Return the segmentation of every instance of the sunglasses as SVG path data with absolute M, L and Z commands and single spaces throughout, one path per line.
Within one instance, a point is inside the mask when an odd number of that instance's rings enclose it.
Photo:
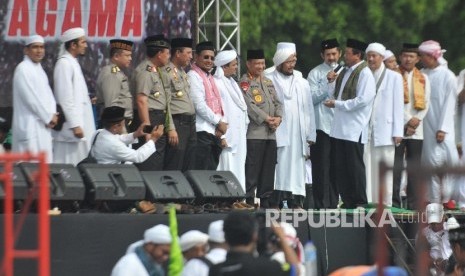
M 204 55 L 203 58 L 203 59 L 208 60 L 209 59 L 213 61 L 215 60 L 215 57 L 213 56 L 208 55 Z

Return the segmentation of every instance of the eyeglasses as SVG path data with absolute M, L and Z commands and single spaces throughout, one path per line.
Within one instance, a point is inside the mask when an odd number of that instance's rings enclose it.
M 208 60 L 209 59 L 213 61 L 215 60 L 215 57 L 213 56 L 208 55 L 204 55 L 203 58 L 203 59 Z

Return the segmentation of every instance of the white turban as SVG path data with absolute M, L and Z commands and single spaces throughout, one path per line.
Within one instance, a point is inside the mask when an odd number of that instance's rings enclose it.
M 287 42 L 280 42 L 278 43 L 277 44 L 277 51 L 284 49 L 289 49 L 294 51 L 295 53 L 296 51 L 296 47 L 295 43 Z
M 197 245 L 206 244 L 207 244 L 209 236 L 208 235 L 197 230 L 190 230 L 182 235 L 180 238 L 179 242 L 182 252 L 184 252 L 192 248 Z
M 225 50 L 218 53 L 215 58 L 214 64 L 217 66 L 222 66 L 227 64 L 235 59 L 236 59 L 237 55 L 236 51 L 232 50 Z
M 27 46 L 34 43 L 44 43 L 44 38 L 42 36 L 38 35 L 32 35 L 28 37 L 25 42 L 25 46 Z
M 430 40 L 423 42 L 419 47 L 419 51 L 424 53 L 432 55 L 436 60 L 440 58 L 446 50 L 443 50 L 438 42 L 431 40 Z
M 290 56 L 295 54 L 296 53 L 294 50 L 287 48 L 279 50 L 274 54 L 273 61 L 275 67 L 279 66 L 281 64 L 289 58 Z
M 386 60 L 394 56 L 394 53 L 392 51 L 388 50 L 385 51 L 384 60 Z
M 223 228 L 224 221 L 222 220 L 216 220 L 218 221 L 211 222 L 209 226 L 208 231 L 209 241 L 214 242 L 220 243 L 224 243 L 225 241 L 224 233 Z
M 172 240 L 169 228 L 168 226 L 161 224 L 160 224 L 146 230 L 144 233 L 144 244 L 148 243 L 161 244 L 170 244 Z
M 384 57 L 386 50 L 385 46 L 379 43 L 375 42 L 374 43 L 370 43 L 366 49 L 365 52 L 366 53 L 371 52 L 369 51 L 375 52 Z
M 61 42 L 65 43 L 66 42 L 79 38 L 85 36 L 85 32 L 83 28 L 71 28 L 73 29 L 69 29 L 62 34 L 61 38 Z

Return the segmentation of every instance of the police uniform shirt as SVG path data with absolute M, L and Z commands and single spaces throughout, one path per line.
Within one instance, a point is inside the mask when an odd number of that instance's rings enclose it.
M 125 74 L 119 67 L 112 63 L 111 63 L 102 68 L 99 74 L 97 81 L 97 104 L 101 105 L 105 108 L 111 106 L 117 106 L 121 107 L 125 109 L 125 118 L 130 119 L 133 117 L 132 95 L 129 88 L 129 83 L 128 78 Z
M 148 97 L 148 106 L 149 110 L 166 110 L 169 103 L 169 97 L 167 97 L 162 80 L 160 76 L 160 68 L 157 68 L 150 60 L 146 59 L 137 66 L 134 73 L 133 90 L 135 94 L 135 98 L 137 98 L 137 94 L 142 93 Z
M 263 76 L 255 79 L 250 77 L 249 74 L 244 74 L 240 82 L 240 86 L 244 94 L 244 98 L 247 104 L 250 121 L 247 132 L 247 139 L 270 139 L 275 140 L 275 131 L 271 130 L 265 122 L 268 116 L 275 117 L 282 117 L 282 106 L 277 97 L 273 83 L 271 80 Z
M 172 114 L 181 114 L 194 115 L 195 113 L 194 105 L 193 104 L 190 93 L 190 86 L 186 72 L 182 69 L 178 69 L 171 61 L 167 66 L 163 67 L 162 75 L 165 86 L 165 90 L 170 92 L 171 100 L 170 105 Z

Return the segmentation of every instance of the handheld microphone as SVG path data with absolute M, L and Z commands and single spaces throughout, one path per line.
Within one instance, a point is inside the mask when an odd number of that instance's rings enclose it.
M 337 66 L 337 67 L 333 69 L 333 72 L 336 72 L 334 73 L 339 74 L 342 70 L 344 67 L 344 62 L 340 62 Z

